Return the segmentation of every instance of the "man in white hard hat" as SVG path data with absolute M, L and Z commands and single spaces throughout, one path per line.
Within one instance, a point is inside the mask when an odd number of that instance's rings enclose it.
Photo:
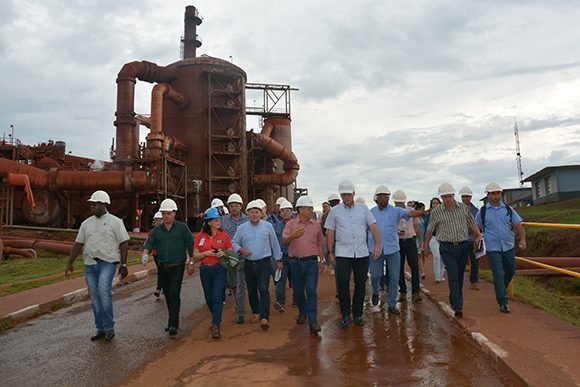
M 318 259 L 323 257 L 324 238 L 320 224 L 311 218 L 314 210 L 312 200 L 307 196 L 301 196 L 295 204 L 298 211 L 298 217 L 289 221 L 284 231 L 283 238 L 284 242 L 289 244 L 288 255 L 289 253 L 293 282 L 293 288 L 299 313 L 296 320 L 297 324 L 304 324 L 308 318 L 310 333 L 315 334 L 321 330 L 317 317 L 317 295 L 318 273 Z
M 171 337 L 176 336 L 179 328 L 179 318 L 181 301 L 180 294 L 186 265 L 193 265 L 194 261 L 192 257 L 194 240 L 191 232 L 186 224 L 175 219 L 178 208 L 176 203 L 171 199 L 166 199 L 161 202 L 159 210 L 163 217 L 163 223 L 154 229 L 145 244 L 143 251 L 143 260 L 147 262 L 147 255 L 155 248 L 157 252 L 160 277 L 168 311 L 168 323 L 165 329 Z
M 515 241 L 513 229 L 515 229 L 519 240 L 518 247 L 522 250 L 526 249 L 526 238 L 521 216 L 510 206 L 506 204 L 501 199 L 503 189 L 497 182 L 491 182 L 486 187 L 488 203 L 481 208 L 476 217 L 477 222 L 485 237 L 487 257 L 492 269 L 496 297 L 501 313 L 509 313 L 510 309 L 508 305 L 507 288 L 515 273 L 516 266 L 515 259 Z
M 278 218 L 275 220 L 279 221 L 282 221 L 280 214 L 280 206 L 282 203 L 289 202 L 285 197 L 279 197 L 276 201 L 272 212 L 272 216 Z
M 211 202 L 211 208 L 216 208 L 218 211 L 220 215 L 224 215 L 224 204 L 222 200 L 218 198 L 214 198 Z
M 243 200 L 239 194 L 233 193 L 228 197 L 227 202 L 230 212 L 230 214 L 223 217 L 222 220 L 222 228 L 232 240 L 238 227 L 242 224 L 248 221 L 248 218 L 242 211 Z M 234 296 L 235 298 L 235 322 L 242 325 L 245 321 L 246 279 L 245 281 L 244 266 L 244 257 L 240 256 L 239 264 L 236 267 L 237 283 Z
M 388 286 L 388 313 L 398 315 L 401 311 L 396 307 L 399 281 L 399 275 L 401 266 L 400 245 L 398 235 L 398 226 L 401 219 L 409 220 L 412 217 L 420 216 L 422 212 L 394 206 L 388 203 L 391 193 L 389 189 L 386 185 L 380 185 L 376 188 L 374 198 L 377 205 L 370 210 L 376 220 L 381 240 L 381 255 L 376 259 L 370 258 L 370 267 L 372 291 L 372 295 L 371 300 L 373 305 L 378 305 L 379 299 L 380 282 L 384 271 L 384 263 L 387 262 Z M 374 241 L 369 236 L 369 248 L 374 247 Z
M 268 222 L 262 219 L 262 204 L 255 200 L 248 203 L 246 210 L 250 221 L 239 225 L 232 242 L 235 251 L 245 257 L 245 275 L 249 300 L 253 315 L 251 322 L 260 321 L 260 327 L 264 330 L 269 329 L 270 305 L 269 280 L 271 273 L 271 260 L 276 259 L 276 269 L 283 269 L 282 254 L 273 226 Z
M 468 251 L 470 266 L 470 288 L 473 290 L 480 290 L 478 283 L 479 277 L 479 259 L 476 259 L 473 238 L 473 232 L 469 229 L 468 247 Z M 478 212 L 478 208 L 472 203 L 472 199 L 473 193 L 469 186 L 464 186 L 460 189 L 459 193 L 461 200 L 468 208 L 475 218 Z
M 91 337 L 91 341 L 103 339 L 110 341 L 115 337 L 112 295 L 112 283 L 118 263 L 121 280 L 128 275 L 127 266 L 128 240 L 130 239 L 122 220 L 107 211 L 107 206 L 110 202 L 109 195 L 103 191 L 95 191 L 88 200 L 92 216 L 86 219 L 81 225 L 70 254 L 65 274 L 68 278 L 74 271 L 73 263 L 84 245 L 83 256 L 85 277 L 91 300 L 97 334 Z
M 425 238 L 424 249 L 428 248 L 433 232 L 436 232 L 439 245 L 439 251 L 447 269 L 450 294 L 449 299 L 456 318 L 463 318 L 463 278 L 468 258 L 467 245 L 469 228 L 473 231 L 475 244 L 482 238 L 474 217 L 465 204 L 455 201 L 455 190 L 450 183 L 442 183 L 439 187 L 438 191 L 443 203 L 432 210 L 428 227 Z
M 375 260 L 380 256 L 381 247 L 379 234 L 375 219 L 366 205 L 355 204 L 355 188 L 351 180 L 343 180 L 337 188 L 343 202 L 331 210 L 326 221 L 328 257 L 329 262 L 335 265 L 338 284 L 338 291 L 341 311 L 342 315 L 341 326 L 345 328 L 349 327 L 351 322 L 350 318 L 351 310 L 356 325 L 360 326 L 364 325 L 363 312 L 363 307 L 365 295 L 365 286 L 369 265 L 369 248 L 367 242 L 367 230 L 370 229 L 374 243 L 372 255 Z M 350 294 L 350 281 L 351 271 L 354 276 L 354 291 L 352 305 Z
M 286 226 L 293 216 L 293 206 L 289 201 L 285 200 L 279 203 L 279 214 L 280 222 L 273 225 L 279 243 L 282 251 L 282 256 L 283 268 L 278 279 L 276 279 L 276 269 L 274 264 L 272 267 L 272 273 L 274 281 L 276 300 L 273 305 L 273 308 L 281 313 L 286 311 L 286 285 L 290 270 L 290 265 L 288 251 L 288 244 L 283 242 L 283 233 Z

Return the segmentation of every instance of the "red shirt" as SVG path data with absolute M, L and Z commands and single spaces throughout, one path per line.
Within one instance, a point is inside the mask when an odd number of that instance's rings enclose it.
M 214 249 L 225 250 L 232 249 L 231 241 L 228 235 L 223 230 L 218 230 L 216 234 L 213 238 L 207 234 L 203 232 L 199 232 L 195 237 L 194 248 L 201 252 L 210 251 Z M 219 259 L 215 256 L 206 256 L 201 259 L 201 265 L 214 265 L 219 263 Z
M 314 220 L 310 219 L 305 223 L 300 220 L 300 218 L 296 218 L 287 222 L 283 232 L 283 237 L 289 237 L 295 230 L 303 228 L 305 230 L 304 234 L 300 237 L 291 241 L 289 245 L 288 252 L 288 257 L 299 257 L 318 256 L 320 250 L 318 250 L 324 246 L 324 238 L 322 233 L 322 229 L 319 222 Z

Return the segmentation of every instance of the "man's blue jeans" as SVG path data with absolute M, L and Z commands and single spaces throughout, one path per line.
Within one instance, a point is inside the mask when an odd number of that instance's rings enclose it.
M 496 298 L 499 305 L 507 305 L 508 303 L 507 291 L 506 290 L 514 275 L 516 270 L 515 253 L 514 247 L 512 249 L 503 252 L 497 251 L 488 251 L 487 256 L 492 269 Z
M 309 260 L 290 259 L 291 270 L 292 272 L 293 288 L 299 313 L 307 315 L 309 323 L 317 322 L 317 295 L 318 273 L 318 261 L 313 259 Z
M 244 268 L 248 294 L 248 296 L 251 308 L 253 314 L 259 314 L 260 319 L 265 319 L 269 320 L 270 310 L 270 304 L 269 281 L 271 274 L 271 258 L 265 258 L 257 261 L 254 261 L 246 259 Z
M 117 264 L 99 260 L 96 265 L 85 265 L 85 277 L 89 293 L 92 300 L 92 307 L 97 330 L 103 332 L 114 331 L 114 322 L 112 298 L 112 283 L 116 270 Z
M 384 261 L 386 260 L 387 264 L 387 270 L 389 278 L 387 282 L 388 284 L 388 307 L 396 307 L 398 290 L 400 266 L 400 252 L 398 251 L 388 255 L 382 254 L 376 261 L 373 258 L 371 253 L 369 257 L 371 278 L 372 290 L 373 294 L 378 295 L 380 288 L 380 281 L 383 274 Z
M 463 305 L 463 294 L 462 294 L 464 275 L 466 266 L 468 259 L 468 254 L 467 250 L 468 246 L 467 242 L 462 242 L 457 245 L 453 245 L 452 243 L 439 242 L 440 245 L 439 250 L 448 274 L 448 282 L 450 293 L 449 299 L 451 307 L 455 311 L 462 311 Z
M 200 277 L 207 306 L 212 316 L 212 324 L 215 326 L 220 327 L 222 319 L 223 303 L 223 294 L 225 290 L 226 274 L 226 270 L 218 264 L 213 265 L 200 265 Z
M 279 281 L 274 282 L 276 297 L 276 301 L 281 304 L 285 306 L 286 298 L 286 287 L 288 276 L 290 270 L 290 266 L 289 257 L 284 254 L 282 258 L 283 266 L 281 277 Z M 276 269 L 276 261 L 272 259 L 272 276 L 274 281 Z

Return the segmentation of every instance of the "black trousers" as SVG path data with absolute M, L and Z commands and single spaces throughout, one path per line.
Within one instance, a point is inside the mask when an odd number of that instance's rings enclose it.
M 366 257 L 349 258 L 343 257 L 336 257 L 336 273 L 339 299 L 341 312 L 343 317 L 349 317 L 352 309 L 353 318 L 362 317 L 363 313 L 363 307 L 365 295 L 365 287 L 369 265 L 369 259 L 367 255 Z M 350 295 L 350 281 L 352 271 L 354 278 L 354 291 L 352 305 Z
M 158 277 L 165 296 L 168 312 L 168 327 L 172 327 L 179 328 L 179 324 L 180 304 L 181 304 L 180 295 L 185 268 L 185 263 L 174 266 L 171 266 L 160 264 L 158 270 L 159 275 Z
M 406 293 L 407 289 L 404 272 L 405 262 L 406 260 L 411 270 L 411 275 L 412 293 L 420 293 L 420 282 L 418 260 L 418 254 L 416 242 L 416 236 L 405 239 L 399 239 L 401 262 L 399 281 L 399 289 L 400 293 Z

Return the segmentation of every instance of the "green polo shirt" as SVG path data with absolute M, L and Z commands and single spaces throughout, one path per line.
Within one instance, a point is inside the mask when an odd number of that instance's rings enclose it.
M 185 223 L 175 220 L 172 226 L 168 231 L 164 224 L 161 224 L 156 227 L 146 241 L 144 248 L 150 251 L 156 248 L 157 252 L 157 256 L 159 263 L 168 264 L 173 264 L 185 262 L 187 258 L 193 254 L 193 249 L 194 239 L 191 232 Z

